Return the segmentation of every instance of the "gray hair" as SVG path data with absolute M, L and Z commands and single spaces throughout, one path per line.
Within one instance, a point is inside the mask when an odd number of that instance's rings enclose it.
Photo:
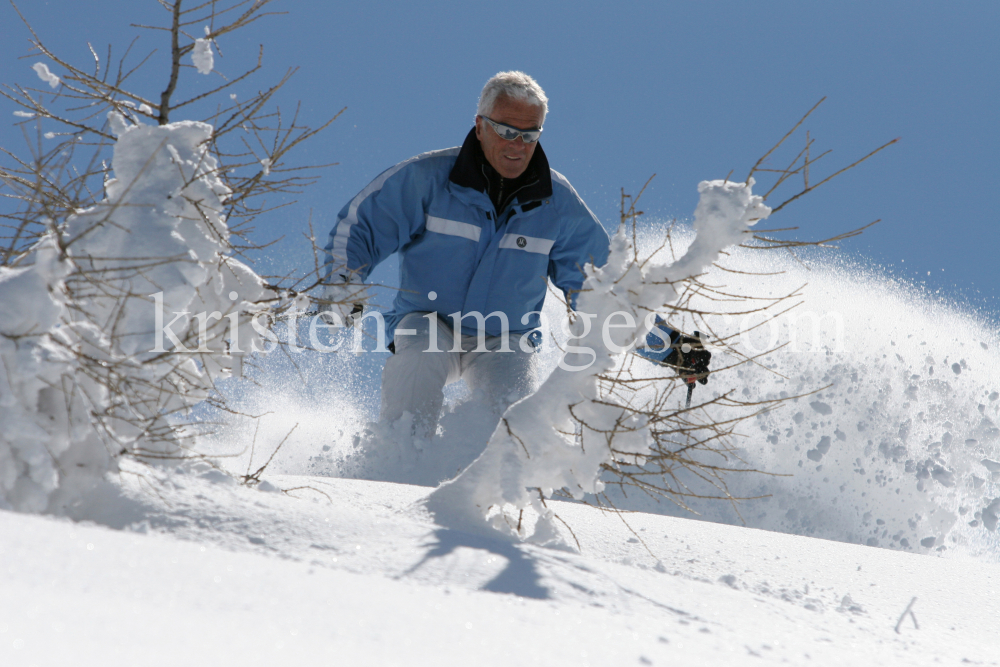
M 477 115 L 486 116 L 491 115 L 498 98 L 503 97 L 511 99 L 524 101 L 532 105 L 542 107 L 542 124 L 548 112 L 548 99 L 541 87 L 532 77 L 520 71 L 507 71 L 498 73 L 489 79 L 482 90 L 477 107 Z

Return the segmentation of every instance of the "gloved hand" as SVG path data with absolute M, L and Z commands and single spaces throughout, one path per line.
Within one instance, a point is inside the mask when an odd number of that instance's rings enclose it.
M 702 384 L 707 384 L 711 352 L 704 348 L 700 333 L 695 332 L 695 336 L 689 336 L 668 327 L 664 319 L 656 317 L 656 329 L 647 336 L 647 343 L 645 347 L 635 350 L 639 355 L 663 365 L 667 365 L 676 369 L 679 376 L 689 383 L 697 381 Z M 664 343 L 669 339 L 669 347 Z
M 707 384 L 709 372 L 709 365 L 712 355 L 704 346 L 699 332 L 693 337 L 675 331 L 671 338 L 671 351 L 664 360 L 666 364 L 676 367 L 679 376 L 687 382 L 692 382 L 696 380 L 701 384 Z
M 338 321 L 330 323 L 335 325 L 339 323 L 346 327 L 352 327 L 355 320 L 363 314 L 364 308 L 364 302 L 367 298 L 364 284 L 352 284 L 347 282 L 346 277 L 342 275 L 334 278 L 341 278 L 339 282 L 326 284 L 318 300 L 320 313 L 331 313 Z

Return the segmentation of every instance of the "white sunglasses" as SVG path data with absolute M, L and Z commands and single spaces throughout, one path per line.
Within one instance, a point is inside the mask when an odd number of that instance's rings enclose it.
M 499 123 L 485 116 L 479 116 L 489 123 L 498 135 L 502 138 L 508 141 L 513 141 L 519 136 L 523 138 L 524 143 L 533 143 L 538 141 L 542 132 L 541 128 L 534 130 L 523 130 L 501 123 Z

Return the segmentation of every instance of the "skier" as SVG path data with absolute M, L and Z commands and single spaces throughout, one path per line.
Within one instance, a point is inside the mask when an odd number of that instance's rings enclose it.
M 462 146 L 425 153 L 395 165 L 378 176 L 341 210 L 326 247 L 326 286 L 320 301 L 348 326 L 363 310 L 356 300 L 358 287 L 378 264 L 394 252 L 399 252 L 400 288 L 385 320 L 393 354 L 383 370 L 381 421 L 392 422 L 409 412 L 414 418 L 415 435 L 428 439 L 435 431 L 446 384 L 464 378 L 473 392 L 481 391 L 497 414 L 531 391 L 532 355 L 539 341 L 540 314 L 549 278 L 573 303 L 585 277 L 581 268 L 589 262 L 601 267 L 608 260 L 609 235 L 563 175 L 551 169 L 539 141 L 548 107 L 547 96 L 534 79 L 521 71 L 500 72 L 487 82 L 480 95 L 475 121 Z

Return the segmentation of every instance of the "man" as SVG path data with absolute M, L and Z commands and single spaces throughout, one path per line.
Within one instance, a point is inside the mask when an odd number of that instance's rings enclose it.
M 531 390 L 531 364 L 548 279 L 573 302 L 584 280 L 584 264 L 604 265 L 609 253 L 609 236 L 564 176 L 551 169 L 539 141 L 548 107 L 546 95 L 534 79 L 521 72 L 501 72 L 487 82 L 480 96 L 475 123 L 462 146 L 421 154 L 384 171 L 341 210 L 327 245 L 327 285 L 322 301 L 347 322 L 357 313 L 357 287 L 381 261 L 396 251 L 400 253 L 400 288 L 385 321 L 394 353 L 385 366 L 382 382 L 382 421 L 395 421 L 408 412 L 413 416 L 417 436 L 432 437 L 443 400 L 443 386 L 463 377 L 473 392 L 482 391 L 498 414 Z

